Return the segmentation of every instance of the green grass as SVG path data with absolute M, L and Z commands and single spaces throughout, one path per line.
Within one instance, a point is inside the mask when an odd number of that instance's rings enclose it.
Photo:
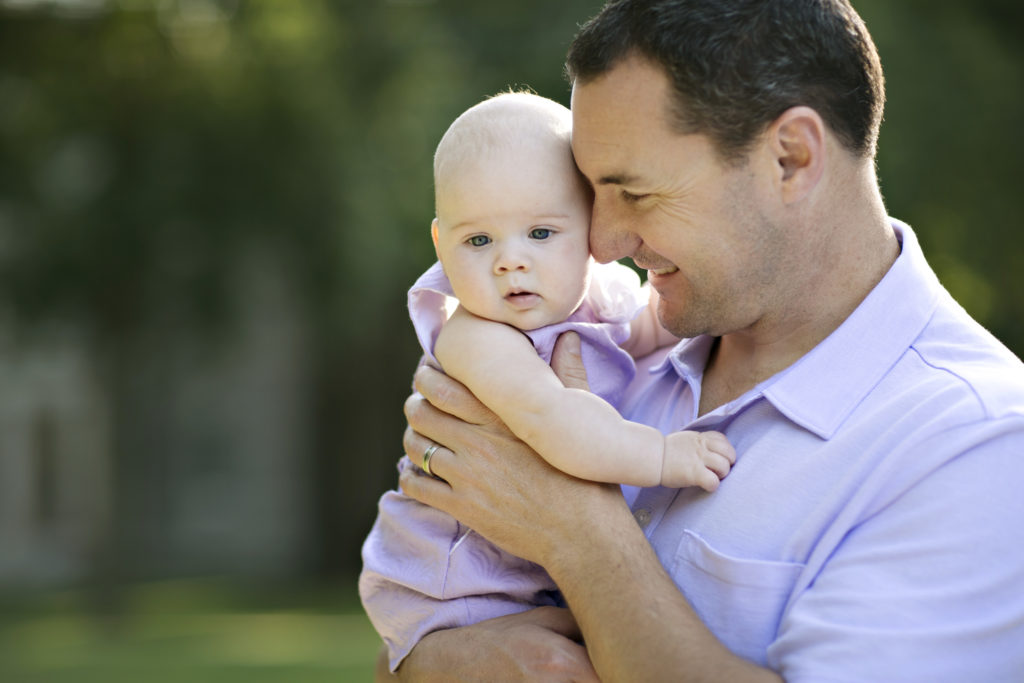
M 87 590 L 0 597 L 0 681 L 7 683 L 116 683 L 122 681 L 194 683 L 273 682 L 301 683 L 371 681 L 379 640 L 359 606 L 352 585 L 343 588 L 258 586 L 240 587 L 218 580 L 156 583 L 123 588 L 105 599 Z

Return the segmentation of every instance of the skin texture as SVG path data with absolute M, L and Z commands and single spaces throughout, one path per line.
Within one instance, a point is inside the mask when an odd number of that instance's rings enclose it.
M 604 75 L 573 88 L 574 148 L 577 163 L 595 190 L 590 249 L 600 261 L 626 257 L 653 271 L 651 281 L 660 294 L 659 317 L 667 329 L 681 336 L 710 334 L 719 338 L 705 371 L 699 400 L 701 414 L 729 400 L 793 363 L 832 331 L 879 281 L 898 254 L 898 244 L 886 218 L 871 160 L 846 152 L 812 109 L 797 106 L 782 113 L 755 142 L 743 164 L 722 163 L 706 136 L 678 133 L 666 121 L 668 82 L 660 67 L 630 56 Z M 543 565 L 560 588 L 586 642 L 586 653 L 602 681 L 777 681 L 779 676 L 732 655 L 702 624 L 660 564 L 616 487 L 575 479 L 552 468 L 516 438 L 460 384 L 426 368 L 416 375 L 418 394 L 407 401 L 405 451 L 416 464 L 430 441 L 443 444 L 430 462 L 438 480 L 406 470 L 400 484 L 409 496 L 447 512 L 510 552 Z M 410 680 L 424 680 L 433 666 L 471 672 L 465 680 L 503 678 L 501 670 L 487 667 L 512 651 L 491 625 L 470 626 L 419 644 L 402 668 Z M 538 631 L 540 660 L 564 645 L 564 636 Z M 582 371 L 571 362 L 573 353 L 563 348 L 555 369 L 576 383 Z M 539 676 L 523 680 L 574 680 L 569 677 Z M 460 645 L 459 634 L 474 645 L 469 653 Z

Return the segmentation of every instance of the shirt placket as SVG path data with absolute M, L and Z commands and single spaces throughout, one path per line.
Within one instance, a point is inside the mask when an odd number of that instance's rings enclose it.
M 641 490 L 631 508 L 634 519 L 648 538 L 657 527 L 671 503 L 679 493 L 679 489 L 656 487 Z
M 658 526 L 669 508 L 684 489 L 661 487 L 640 489 L 630 508 L 635 520 L 648 538 Z M 724 431 L 729 423 L 748 406 L 763 396 L 761 389 L 756 388 L 745 395 L 709 413 L 694 420 L 690 424 L 681 426 L 678 430 Z

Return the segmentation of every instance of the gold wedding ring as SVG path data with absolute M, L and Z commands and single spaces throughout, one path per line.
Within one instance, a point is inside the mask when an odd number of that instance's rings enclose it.
M 438 443 L 432 443 L 426 450 L 423 455 L 421 469 L 428 475 L 433 477 L 435 476 L 430 468 L 429 461 L 439 447 Z

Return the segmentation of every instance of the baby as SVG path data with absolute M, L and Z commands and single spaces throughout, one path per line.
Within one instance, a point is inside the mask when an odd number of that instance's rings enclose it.
M 410 314 L 427 359 L 464 384 L 519 437 L 553 465 L 580 478 L 638 486 L 699 487 L 713 492 L 735 461 L 735 451 L 721 433 L 683 431 L 664 436 L 657 429 L 624 420 L 615 409 L 636 369 L 632 359 L 678 341 L 658 325 L 656 293 L 623 264 L 594 264 L 588 250 L 591 192 L 573 160 L 570 144 L 571 114 L 564 106 L 530 93 L 505 93 L 470 108 L 455 120 L 440 142 L 434 160 L 436 216 L 430 228 L 439 261 L 416 281 L 409 294 Z M 380 514 L 364 547 L 360 592 L 367 613 L 388 646 L 392 671 L 422 636 L 434 630 L 463 625 L 468 612 L 488 618 L 543 605 L 561 604 L 557 588 L 542 569 L 502 551 L 443 514 L 389 490 L 380 501 Z M 591 392 L 565 388 L 548 365 L 555 340 L 565 330 L 578 333 Z M 508 572 L 490 572 L 488 585 L 481 585 L 478 566 L 504 566 Z

